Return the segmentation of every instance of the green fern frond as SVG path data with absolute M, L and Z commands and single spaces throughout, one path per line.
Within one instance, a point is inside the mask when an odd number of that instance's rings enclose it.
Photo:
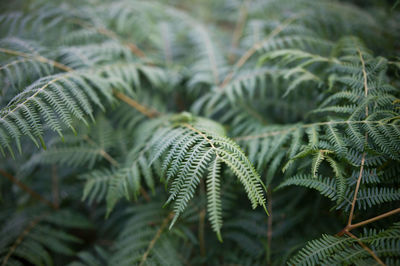
M 28 87 L 21 93 L 16 96 L 7 106 L 1 110 L 0 125 L 0 136 L 1 150 L 4 155 L 4 149 L 8 149 L 12 153 L 11 141 L 15 142 L 19 151 L 22 152 L 20 138 L 24 135 L 29 136 L 38 147 L 40 142 L 44 146 L 43 135 L 44 130 L 40 121 L 42 117 L 50 129 L 62 136 L 62 127 L 65 126 L 75 131 L 74 127 L 72 123 L 74 118 L 80 119 L 83 123 L 87 123 L 85 116 L 93 119 L 93 104 L 103 109 L 104 107 L 100 100 L 101 96 L 111 101 L 112 97 L 112 90 L 106 79 L 88 74 L 79 74 L 74 72 L 70 73 L 50 76 L 40 79 Z M 12 138 L 8 137 L 12 134 Z
M 303 175 L 299 175 L 290 178 L 280 184 L 276 189 L 279 189 L 292 185 L 302 186 L 318 190 L 321 194 L 329 198 L 333 201 L 337 199 L 337 186 L 334 178 L 324 178 L 320 176 L 319 175 L 316 179 L 312 176 Z
M 336 237 L 328 235 L 323 235 L 320 239 L 309 241 L 304 249 L 303 249 L 294 257 L 289 262 L 298 265 L 310 265 L 323 264 L 325 259 L 330 257 L 334 253 L 345 250 L 349 244 L 353 243 L 355 240 L 349 237 Z
M 189 200 L 194 196 L 195 190 L 204 174 L 210 166 L 214 164 L 216 160 L 223 162 L 233 171 L 243 185 L 254 208 L 258 205 L 262 206 L 266 209 L 262 183 L 259 176 L 238 145 L 224 136 L 224 130 L 217 124 L 205 119 L 199 118 L 195 118 L 191 121 L 183 115 L 179 117 L 173 117 L 169 120 L 174 124 L 168 127 L 161 128 L 158 133 L 156 132 L 152 142 L 154 152 L 153 161 L 157 159 L 162 155 L 166 153 L 163 165 L 168 174 L 167 181 L 171 184 L 170 195 L 167 202 L 175 201 L 174 208 L 175 215 L 170 226 L 172 226 L 186 207 Z M 214 179 L 219 179 L 218 172 L 215 172 Z M 220 225 L 214 225 L 218 233 Z M 212 223 L 215 224 L 216 217 L 212 217 Z M 187 145 L 180 144 L 182 140 Z

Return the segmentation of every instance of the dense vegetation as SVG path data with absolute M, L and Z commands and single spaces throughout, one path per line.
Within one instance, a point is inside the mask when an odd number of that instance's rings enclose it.
M 15 1 L 0 4 L 0 258 L 2 265 L 281 265 L 400 265 L 400 15 L 398 1 L 316 1 L 312 0 L 140 1 L 119 0 L 51 1 Z

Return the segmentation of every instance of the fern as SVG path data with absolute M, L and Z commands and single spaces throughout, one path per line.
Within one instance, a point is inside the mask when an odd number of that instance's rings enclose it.
M 116 0 L 26 1 L 16 0 L 6 4 L 0 3 L 0 178 L 0 259 L 2 265 L 354 265 L 396 265 L 400 263 L 399 232 L 400 114 L 398 34 L 400 17 L 395 5 L 381 1 L 276 0 L 262 1 L 138 1 Z M 257 209 L 260 204 L 267 213 Z
M 214 229 L 220 237 L 221 217 L 220 218 L 221 206 L 217 203 L 219 195 L 216 186 L 219 178 L 218 167 L 213 165 L 223 162 L 229 167 L 238 178 L 243 185 L 251 202 L 253 209 L 259 205 L 263 206 L 266 211 L 266 207 L 265 198 L 263 194 L 263 185 L 258 174 L 243 153 L 238 145 L 229 139 L 225 137 L 224 129 L 217 124 L 201 118 L 196 118 L 186 113 L 170 117 L 172 125 L 168 128 L 161 128 L 159 133 L 155 133 L 156 137 L 151 141 L 155 148 L 153 161 L 159 157 L 164 153 L 166 153 L 163 163 L 163 171 L 167 173 L 166 182 L 171 184 L 170 194 L 167 203 L 175 199 L 174 210 L 175 214 L 171 227 L 186 207 L 188 202 L 194 195 L 195 189 L 208 168 L 210 168 L 209 172 L 210 178 L 215 180 L 207 184 L 209 188 L 209 198 L 213 203 L 210 212 L 210 218 Z

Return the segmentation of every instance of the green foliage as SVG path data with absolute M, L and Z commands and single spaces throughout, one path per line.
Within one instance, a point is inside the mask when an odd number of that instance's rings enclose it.
M 0 260 L 3 265 L 189 265 L 398 265 L 400 261 L 400 226 L 398 222 L 400 197 L 400 150 L 399 49 L 400 15 L 396 4 L 379 1 L 277 0 L 261 1 L 131 1 L 125 0 L 15 1 L 0 6 L 0 169 Z

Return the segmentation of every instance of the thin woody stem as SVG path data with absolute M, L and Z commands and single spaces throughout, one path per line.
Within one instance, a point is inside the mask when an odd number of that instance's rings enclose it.
M 32 221 L 29 224 L 19 236 L 9 250 L 2 263 L 2 266 L 8 265 L 7 264 L 7 263 L 12 254 L 14 253 L 16 249 L 22 242 L 27 235 L 33 230 L 35 226 L 41 222 L 43 218 L 44 218 L 48 215 L 46 214 L 44 214 L 36 218 Z
M 205 242 L 204 235 L 205 217 L 206 213 L 205 209 L 202 209 L 199 214 L 199 227 L 198 236 L 199 240 L 200 252 L 201 256 L 204 257 L 206 256 Z
M 99 154 L 111 164 L 114 166 L 119 166 L 119 164 L 110 154 L 106 152 L 103 148 L 99 147 L 100 148 L 98 152 Z M 83 139 L 88 142 L 88 143 L 94 147 L 98 147 L 98 145 L 87 135 L 86 135 L 82 137 L 84 138 Z
M 144 52 L 133 43 L 123 40 L 114 32 L 110 30 L 103 27 L 97 27 L 81 20 L 75 20 L 77 19 L 73 20 L 74 23 L 83 27 L 87 29 L 96 31 L 100 34 L 110 38 L 114 40 L 117 40 L 121 42 L 130 49 L 131 52 L 137 56 L 141 58 L 145 58 L 146 56 Z
M 366 153 L 364 152 L 362 156 L 360 170 L 354 194 L 353 199 L 351 206 L 350 214 L 348 220 L 347 226 L 349 226 L 351 225 L 354 213 L 355 206 L 356 204 L 357 196 L 359 189 L 363 173 L 364 169 L 365 159 Z
M 39 55 L 25 53 L 13 50 L 8 49 L 0 48 L 0 52 L 18 56 L 21 56 L 29 59 L 33 59 L 39 62 L 46 63 L 52 65 L 57 68 L 66 72 L 74 72 L 75 70 L 61 63 L 44 57 Z M 125 102 L 146 116 L 150 118 L 154 118 L 160 114 L 158 111 L 151 109 L 137 102 L 125 94 L 121 92 L 115 92 L 117 98 Z M 53 82 L 58 80 L 58 78 L 51 81 Z M 46 84 L 43 88 L 47 87 Z
M 67 72 L 73 71 L 73 69 L 63 64 L 50 59 L 44 57 L 39 55 L 31 54 L 26 53 L 14 50 L 2 48 L 0 48 L 0 52 L 12 55 L 21 56 L 26 58 L 30 58 L 35 60 L 39 62 L 46 63 L 52 65 L 57 68 Z
M 240 38 L 242 34 L 245 23 L 247 19 L 248 13 L 248 6 L 251 0 L 244 0 L 239 12 L 239 18 L 235 27 L 232 39 L 231 52 L 229 56 L 229 60 L 232 62 L 235 58 L 234 52 L 238 46 Z
M 0 174 L 7 178 L 9 180 L 20 188 L 24 191 L 28 193 L 31 197 L 42 202 L 43 203 L 54 209 L 58 209 L 58 207 L 54 204 L 33 190 L 25 184 L 23 183 L 12 175 L 1 169 L 0 170 Z
M 161 226 L 160 227 L 157 231 L 155 235 L 152 240 L 151 240 L 147 249 L 143 255 L 140 263 L 139 266 L 143 266 L 147 258 L 157 241 L 160 237 L 162 233 L 166 227 L 168 223 L 173 217 L 174 215 L 172 211 L 162 222 Z
M 115 167 L 117 167 L 121 165 L 108 153 L 103 149 L 100 149 L 99 152 L 100 155 L 104 158 L 112 165 Z M 145 189 L 142 188 L 144 187 L 140 187 L 140 192 L 144 198 L 147 202 L 150 202 L 151 200 L 148 194 Z M 93 146 L 97 146 L 97 145 L 89 136 L 85 135 L 84 138 L 87 142 Z
M 350 225 L 348 229 L 349 231 L 351 230 L 365 225 L 379 220 L 390 216 L 396 214 L 400 213 L 400 208 L 396 208 L 398 209 L 395 209 L 380 215 L 374 217 L 363 221 L 358 223 L 352 224 Z
M 353 201 L 351 207 L 351 209 L 348 221 L 347 226 L 350 226 L 352 223 L 353 216 L 358 193 L 363 173 L 365 160 L 366 153 L 365 150 L 362 156 L 360 171 L 355 190 L 354 195 Z M 368 82 L 366 69 L 364 60 L 361 52 L 360 49 L 357 49 L 362 67 L 363 77 L 364 92 L 364 96 L 367 97 L 369 89 L 368 88 Z M 365 109 L 365 117 L 368 117 L 368 106 L 366 106 Z M 365 133 L 365 142 L 367 143 L 368 139 L 368 135 L 369 134 Z
M 367 251 L 379 264 L 384 266 L 385 264 L 371 249 L 367 246 L 357 237 L 351 233 L 350 232 L 346 232 L 346 234 L 357 241 L 363 249 Z
M 120 92 L 115 92 L 116 97 L 123 101 L 129 105 L 134 108 L 141 113 L 149 118 L 154 118 L 160 115 L 161 114 L 157 111 L 153 109 L 149 109 L 149 108 L 141 104 L 124 94 Z
M 262 40 L 256 43 L 248 50 L 243 54 L 241 58 L 237 61 L 233 67 L 232 71 L 228 73 L 224 80 L 220 86 L 220 88 L 224 88 L 232 79 L 235 72 L 243 66 L 251 56 L 255 53 L 261 48 L 263 47 L 263 45 L 269 41 L 281 32 L 296 19 L 299 17 L 295 16 L 294 16 L 287 19 L 276 27 L 273 31 L 272 30 L 268 36 L 267 36 Z

